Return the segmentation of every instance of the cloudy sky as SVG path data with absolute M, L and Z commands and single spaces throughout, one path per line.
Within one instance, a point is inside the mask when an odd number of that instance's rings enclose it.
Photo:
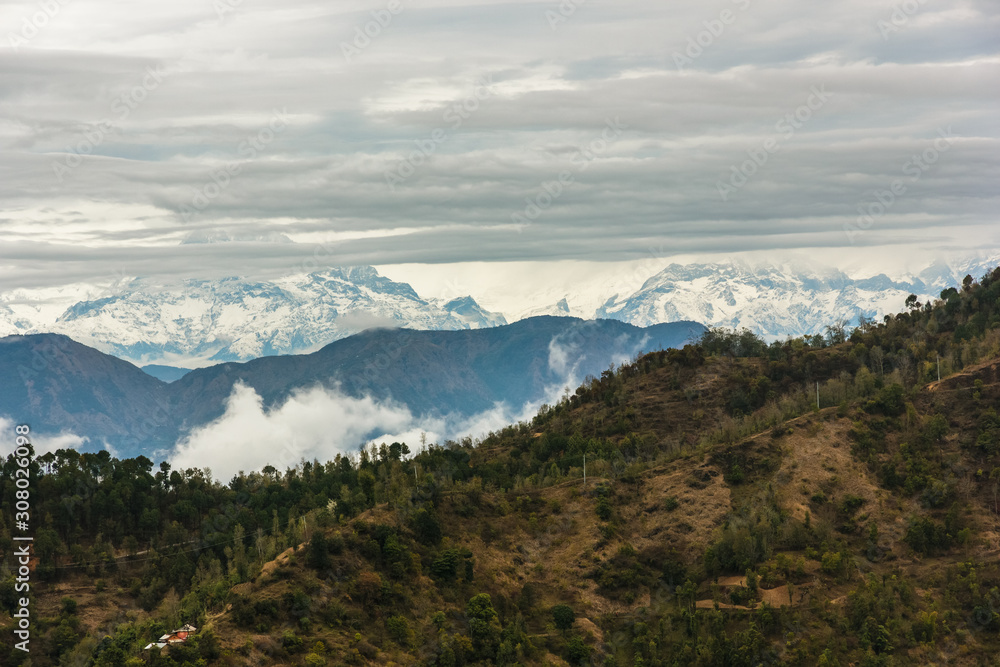
M 267 278 L 328 265 L 376 264 L 395 277 L 445 289 L 451 264 L 524 281 L 543 274 L 532 269 L 740 253 L 818 253 L 837 262 L 865 256 L 872 264 L 907 252 L 961 252 L 1000 247 L 998 153 L 1000 77 L 1000 5 L 993 0 L 817 1 L 449 0 L 182 0 L 130 3 L 101 0 L 35 0 L 0 4 L 0 291 L 102 280 L 114 272 L 168 279 L 233 275 Z

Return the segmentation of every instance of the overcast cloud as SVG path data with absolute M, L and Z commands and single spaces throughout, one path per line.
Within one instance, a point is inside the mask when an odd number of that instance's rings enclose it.
M 296 273 L 314 257 L 320 265 L 639 260 L 669 255 L 820 248 L 846 252 L 888 244 L 955 252 L 1000 246 L 997 100 L 1000 95 L 1000 5 L 989 0 L 792 2 L 788 0 L 489 2 L 482 0 L 411 1 L 179 0 L 168 3 L 55 0 L 3 3 L 0 14 L 0 289 L 107 280 L 110 272 L 178 278 L 242 275 L 260 278 Z M 881 212 L 859 227 L 859 207 L 871 207 L 896 181 L 906 185 Z

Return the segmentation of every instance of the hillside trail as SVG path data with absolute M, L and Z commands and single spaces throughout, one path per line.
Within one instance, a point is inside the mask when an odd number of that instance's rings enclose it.
M 971 389 L 971 387 L 957 387 L 949 386 L 956 384 L 958 380 L 965 378 L 983 379 L 984 374 L 989 378 L 989 382 L 984 381 L 984 386 L 988 386 L 1000 384 L 1000 359 L 994 358 L 988 361 L 969 367 L 926 385 L 925 389 L 930 392 L 941 390 L 954 391 Z

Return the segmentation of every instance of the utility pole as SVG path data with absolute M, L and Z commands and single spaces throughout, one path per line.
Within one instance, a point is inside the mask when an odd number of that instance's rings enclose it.
M 418 478 L 417 473 L 417 466 L 415 463 L 414 468 L 415 486 L 419 486 Z
M 940 360 L 940 356 L 938 352 L 937 355 L 937 379 L 939 383 L 941 381 Z

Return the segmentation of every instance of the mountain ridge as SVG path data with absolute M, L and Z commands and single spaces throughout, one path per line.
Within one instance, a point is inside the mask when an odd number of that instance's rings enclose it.
M 370 266 L 340 268 L 272 281 L 255 281 L 232 277 L 219 280 L 186 280 L 182 289 L 164 290 L 139 279 L 121 280 L 111 293 L 71 304 L 55 320 L 29 319 L 27 310 L 17 312 L 0 300 L 0 333 L 63 333 L 113 355 L 145 364 L 180 365 L 176 360 L 197 361 L 196 365 L 224 361 L 243 361 L 262 356 L 302 353 L 374 326 L 405 326 L 421 329 L 468 329 L 506 325 L 504 316 L 486 311 L 471 296 L 447 301 L 420 298 L 410 285 L 389 280 Z
M 586 321 L 570 318 L 541 317 L 495 328 L 448 331 L 426 331 L 407 329 L 373 329 L 333 342 L 310 354 L 261 357 L 244 363 L 229 362 L 191 371 L 167 384 L 129 363 L 85 346 L 57 333 L 0 338 L 0 375 L 11 378 L 0 395 L 0 415 L 35 425 L 34 430 L 52 435 L 69 431 L 89 438 L 93 447 L 105 441 L 117 452 L 151 455 L 168 450 L 181 438 L 225 416 L 240 386 L 259 396 L 262 420 L 309 390 L 321 390 L 329 403 L 371 400 L 372 410 L 411 415 L 411 420 L 469 419 L 506 405 L 502 415 L 515 417 L 524 405 L 544 401 L 550 393 L 616 363 L 626 362 L 640 352 L 675 347 L 697 338 L 705 328 L 691 321 L 643 328 L 612 320 Z M 86 375 L 93 366 L 94 378 Z
M 998 263 L 994 259 L 967 263 L 960 269 L 934 264 L 907 281 L 891 279 L 883 273 L 865 278 L 852 278 L 838 269 L 820 269 L 804 274 L 802 267 L 754 265 L 743 263 L 689 265 L 671 264 L 647 280 L 637 292 L 624 298 L 615 295 L 596 311 L 595 316 L 619 319 L 640 325 L 676 319 L 694 319 L 710 326 L 748 329 L 771 340 L 797 335 L 823 333 L 825 327 L 841 319 L 850 325 L 859 323 L 860 318 L 878 319 L 901 308 L 909 294 L 914 293 L 921 302 L 936 298 L 941 290 L 961 282 L 961 273 L 970 272 L 976 279 Z
M 32 307 L 26 293 L 0 295 L 0 334 L 58 332 L 140 365 L 203 366 L 222 361 L 243 361 L 262 356 L 309 353 L 332 341 L 372 327 L 389 326 L 428 330 L 456 330 L 494 327 L 509 323 L 506 315 L 488 310 L 472 294 L 450 298 L 422 298 L 410 284 L 385 277 L 371 266 L 333 268 L 312 274 L 262 281 L 234 278 L 185 281 L 182 290 L 157 288 L 140 279 L 120 278 L 110 290 L 71 302 L 57 313 L 51 302 L 56 298 L 52 290 L 36 295 L 48 303 Z M 669 264 L 637 286 L 594 302 L 587 294 L 564 293 L 543 284 L 537 289 L 553 303 L 528 307 L 510 321 L 544 315 L 618 320 L 641 326 L 682 320 L 733 328 L 747 328 L 770 340 L 819 333 L 833 320 L 856 324 L 863 317 L 876 320 L 903 307 L 906 297 L 913 292 L 922 302 L 936 297 L 943 288 L 959 283 L 966 272 L 978 277 L 1000 260 L 979 258 L 932 263 L 914 274 L 853 276 L 837 268 L 812 266 L 800 261 L 773 264 L 736 260 L 708 263 Z

